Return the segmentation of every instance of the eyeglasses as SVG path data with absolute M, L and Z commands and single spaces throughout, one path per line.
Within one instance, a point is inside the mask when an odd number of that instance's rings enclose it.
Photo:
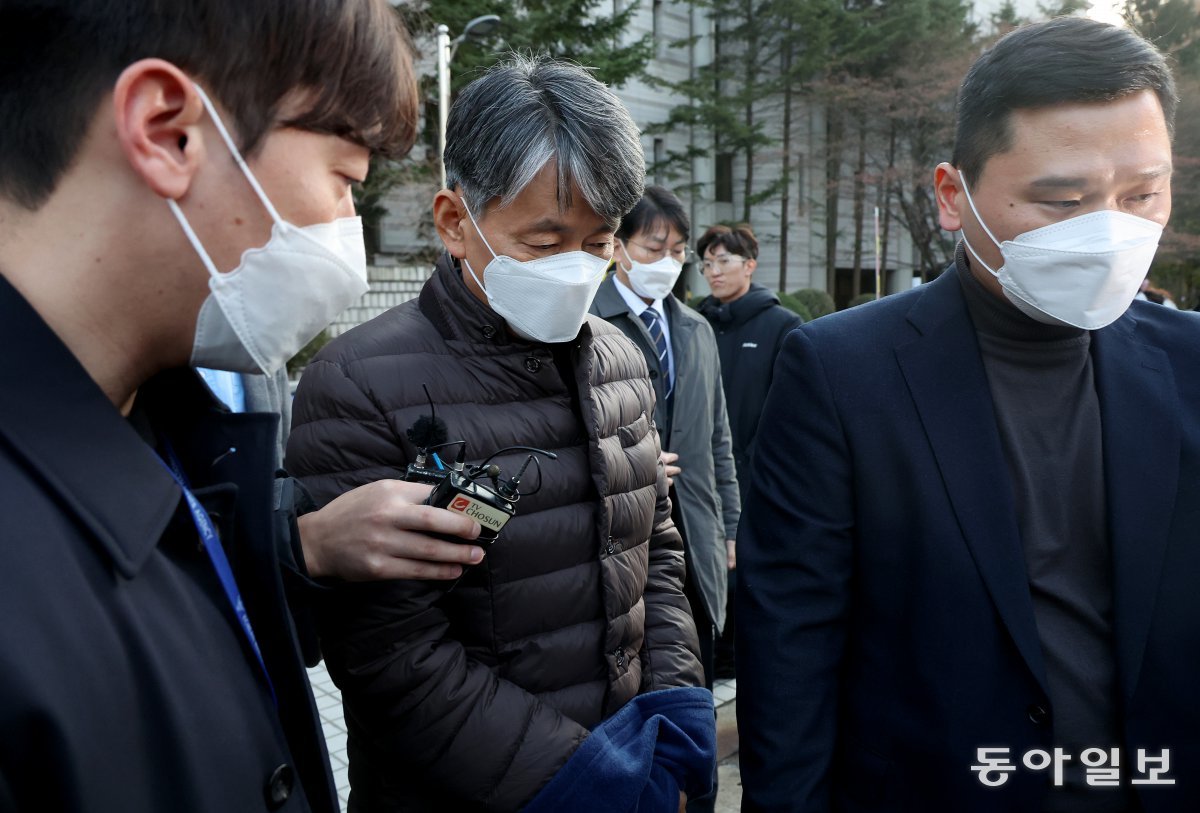
M 717 256 L 712 259 L 705 259 L 702 264 L 702 271 L 706 274 L 710 273 L 719 268 L 723 274 L 739 263 L 745 263 L 745 258 L 739 255 L 727 254 Z
M 685 264 L 695 260 L 695 254 L 687 245 L 681 245 L 673 248 L 661 247 L 656 248 L 628 239 L 627 242 L 640 248 L 648 258 L 650 262 L 656 262 L 669 255 L 679 262 Z

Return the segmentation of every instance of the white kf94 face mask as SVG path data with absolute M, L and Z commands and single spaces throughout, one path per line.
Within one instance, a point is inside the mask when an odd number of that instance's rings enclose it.
M 247 250 L 233 272 L 219 272 L 175 200 L 166 201 L 209 273 L 210 293 L 199 311 L 191 361 L 191 365 L 238 372 L 274 374 L 342 311 L 368 291 L 365 248 L 360 217 L 340 218 L 332 222 L 298 227 L 282 219 L 250 170 L 205 92 L 198 85 L 194 86 L 230 153 L 274 222 L 269 242 L 263 247 Z
M 577 337 L 610 261 L 583 251 L 564 252 L 535 260 L 522 262 L 507 256 L 496 254 L 479 228 L 471 210 L 463 203 L 469 218 L 494 259 L 484 269 L 485 286 L 464 257 L 463 264 L 476 282 L 484 291 L 493 310 L 505 320 L 514 333 L 530 341 L 549 343 L 567 342 Z
M 653 263 L 642 263 L 632 259 L 626 246 L 621 244 L 630 263 L 627 273 L 631 289 L 640 296 L 654 300 L 660 300 L 670 294 L 683 268 L 683 263 L 667 254 Z
M 1004 258 L 1004 264 L 997 272 L 982 261 L 963 233 L 964 242 L 977 262 L 999 280 L 1006 297 L 1025 314 L 1040 322 L 1094 330 L 1105 327 L 1122 316 L 1133 301 L 1153 259 L 1164 227 L 1152 221 L 1114 210 L 1093 212 L 1017 235 L 1011 240 L 997 241 L 973 204 L 965 178 L 960 175 L 965 196 L 975 217 Z

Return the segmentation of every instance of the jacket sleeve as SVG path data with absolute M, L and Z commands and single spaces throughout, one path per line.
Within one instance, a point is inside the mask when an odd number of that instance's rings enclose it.
M 839 698 L 838 677 L 846 640 L 852 564 L 853 510 L 852 475 L 848 446 L 822 363 L 805 331 L 791 332 L 777 365 L 776 381 L 767 400 L 759 431 L 772 441 L 758 445 L 755 474 L 738 542 L 737 638 L 739 688 L 738 707 L 744 812 L 829 813 L 830 760 L 836 744 L 836 713 Z
M 719 362 L 716 358 L 714 342 L 713 379 L 713 431 L 711 440 L 716 490 L 720 499 L 725 533 L 724 539 L 736 539 L 741 511 L 740 494 L 732 448 L 732 441 Z
M 647 581 L 643 596 L 645 607 L 644 643 L 641 651 L 642 669 L 641 693 L 682 686 L 704 686 L 703 674 L 699 659 L 699 644 L 689 604 L 683 592 L 685 569 L 682 538 L 671 518 L 671 506 L 664 467 L 660 460 L 657 467 L 656 498 L 653 529 L 649 542 L 649 561 Z
M 314 597 L 327 589 L 310 578 L 306 565 L 297 521 L 298 517 L 315 509 L 315 505 L 301 483 L 280 470 L 274 482 L 274 505 L 273 518 L 278 557 L 287 605 L 291 613 L 301 654 L 306 666 L 311 668 L 317 665 L 321 659 L 315 616 Z
M 442 582 L 399 580 L 379 583 L 339 584 L 321 596 L 318 613 L 322 647 L 332 677 L 342 691 L 347 712 L 370 742 L 374 751 L 452 791 L 456 798 L 469 799 L 504 809 L 516 809 L 533 796 L 569 758 L 588 733 L 585 729 L 516 685 L 497 677 L 488 666 L 475 660 L 451 634 L 449 619 L 438 603 L 448 587 Z M 322 362 L 310 366 L 298 393 L 295 425 L 289 445 L 288 466 L 323 504 L 344 491 L 380 477 L 397 476 L 407 466 L 403 450 L 369 396 L 334 363 Z

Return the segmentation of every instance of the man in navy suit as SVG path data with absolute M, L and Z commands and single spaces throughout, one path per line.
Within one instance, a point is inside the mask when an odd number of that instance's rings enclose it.
M 1151 813 L 1200 810 L 1200 515 L 1200 319 L 1133 300 L 1170 214 L 1174 85 L 1162 54 L 1131 31 L 1076 17 L 1018 28 L 978 59 L 960 88 L 954 160 L 937 166 L 935 184 L 942 227 L 963 233 L 954 262 L 937 280 L 921 288 L 804 325 L 785 342 L 760 428 L 759 458 L 739 536 L 739 721 L 745 811 L 912 811 L 922 813 Z

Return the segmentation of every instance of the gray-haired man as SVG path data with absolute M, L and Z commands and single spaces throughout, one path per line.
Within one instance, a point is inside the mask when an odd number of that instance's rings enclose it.
M 419 452 L 406 431 L 431 411 L 422 385 L 427 387 L 451 441 L 464 441 L 467 461 L 479 461 L 508 446 L 524 445 L 553 451 L 558 457 L 524 479 L 518 510 L 484 560 L 456 585 L 405 580 L 336 589 L 323 616 L 324 653 L 344 696 L 350 735 L 352 810 L 515 810 L 531 799 L 568 760 L 594 727 L 638 695 L 657 689 L 701 685 L 696 635 L 683 592 L 683 549 L 670 512 L 653 421 L 653 391 L 642 355 L 617 329 L 585 315 L 610 259 L 619 220 L 643 194 L 644 164 L 637 129 L 614 95 L 580 68 L 549 61 L 519 59 L 489 72 L 463 91 L 450 113 L 446 154 L 449 187 L 434 199 L 435 224 L 446 249 L 420 297 L 333 341 L 311 364 L 298 390 L 287 463 L 322 504 L 370 480 L 401 476 Z M 512 450 L 492 460 L 510 477 L 527 457 Z

